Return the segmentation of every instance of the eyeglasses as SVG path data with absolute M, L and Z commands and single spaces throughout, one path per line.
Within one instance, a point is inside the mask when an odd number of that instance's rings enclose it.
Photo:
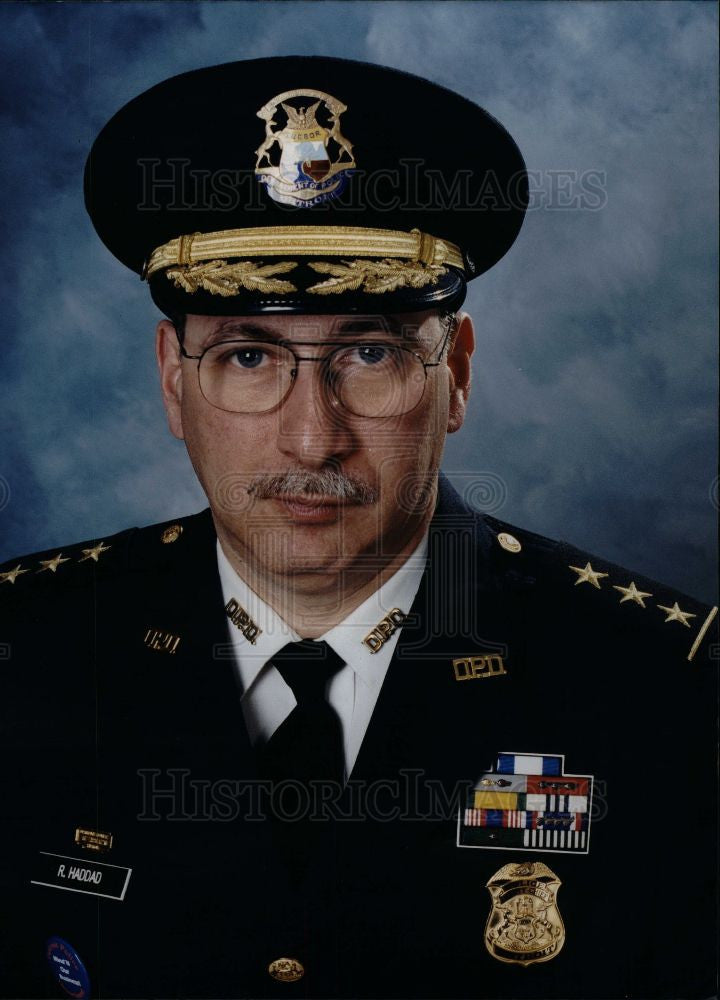
M 364 340 L 352 343 L 345 341 L 265 341 L 238 339 L 209 345 L 200 355 L 189 355 L 181 343 L 180 348 L 183 358 L 198 361 L 199 387 L 208 403 L 227 412 L 251 414 L 271 411 L 284 402 L 292 390 L 301 362 L 310 361 L 320 363 L 322 380 L 331 402 L 356 416 L 370 418 L 390 417 L 408 413 L 418 405 L 424 393 L 428 368 L 440 366 L 441 361 L 427 362 L 422 356 L 406 347 L 380 340 Z M 333 348 L 320 356 L 299 357 L 293 348 L 297 345 L 327 346 Z M 442 356 L 452 326 L 449 322 L 439 351 Z

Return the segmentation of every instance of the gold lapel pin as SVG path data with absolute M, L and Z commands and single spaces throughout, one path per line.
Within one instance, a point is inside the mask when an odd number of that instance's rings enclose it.
M 482 654 L 482 655 L 462 657 L 452 661 L 456 681 L 460 681 L 498 676 L 507 674 L 503 657 L 498 654 Z
M 181 637 L 165 631 L 148 627 L 144 637 L 144 642 L 147 647 L 154 650 L 171 654 L 175 653 L 181 640 Z
M 387 642 L 390 637 L 404 622 L 407 616 L 402 610 L 396 607 L 391 610 L 371 631 L 362 641 L 370 650 L 371 653 L 376 653 Z
M 232 623 L 250 643 L 255 644 L 257 635 L 261 634 L 262 630 L 252 619 L 242 606 L 240 606 L 238 601 L 233 598 L 229 600 L 225 608 L 226 614 Z

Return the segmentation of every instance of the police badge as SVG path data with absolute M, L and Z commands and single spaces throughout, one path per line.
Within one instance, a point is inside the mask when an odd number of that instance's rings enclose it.
M 320 91 L 299 89 L 285 92 L 272 99 L 256 113 L 266 122 L 265 140 L 256 151 L 257 157 L 255 172 L 261 183 L 265 184 L 271 198 L 277 202 L 298 207 L 311 207 L 340 195 L 355 164 L 352 154 L 352 145 L 340 132 L 340 116 L 348 108 L 335 98 Z M 273 118 L 276 114 L 285 116 L 283 128 L 272 130 L 279 123 Z
M 556 902 L 557 892 L 561 884 L 559 879 L 543 862 L 529 862 L 520 864 L 509 864 L 500 869 L 486 884 L 490 892 L 493 904 L 485 929 L 485 944 L 491 955 L 500 961 L 524 965 L 548 961 L 557 955 L 564 945 L 565 929 Z

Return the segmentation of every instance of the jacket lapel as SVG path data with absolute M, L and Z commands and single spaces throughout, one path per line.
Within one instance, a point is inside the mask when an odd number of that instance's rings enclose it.
M 513 715 L 519 680 L 526 668 L 523 620 L 533 581 L 518 579 L 502 570 L 496 557 L 497 542 L 483 518 L 465 506 L 444 476 L 440 477 L 439 501 L 429 531 L 428 564 L 407 623 L 403 627 L 388 672 L 352 775 L 355 780 L 395 776 L 402 769 L 415 769 L 452 785 L 459 779 L 473 780 L 500 748 L 494 744 L 512 736 L 503 727 Z M 501 662 L 503 672 L 458 681 L 467 672 L 453 661 L 493 654 L 495 669 Z
M 98 636 L 122 635 L 114 648 L 97 648 L 103 664 L 98 672 L 99 758 L 104 787 L 114 792 L 100 798 L 109 829 L 123 823 L 122 810 L 129 816 L 147 813 L 147 802 L 141 801 L 150 787 L 165 788 L 172 784 L 171 770 L 187 772 L 187 779 L 244 778 L 253 775 L 253 757 L 243 717 L 229 641 L 215 554 L 215 536 L 209 511 L 187 520 L 181 542 L 158 549 L 144 532 L 138 532 L 130 553 L 128 573 L 118 584 L 118 593 L 106 592 L 98 603 Z M 192 795 L 181 794 L 183 812 L 193 814 L 203 808 Z M 118 607 L 123 611 L 121 633 L 117 626 Z M 163 813 L 170 809 L 170 799 L 163 803 Z

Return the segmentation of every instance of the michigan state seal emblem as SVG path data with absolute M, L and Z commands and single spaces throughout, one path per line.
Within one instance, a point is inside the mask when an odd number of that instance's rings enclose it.
M 351 144 L 340 132 L 340 116 L 348 108 L 335 98 L 320 91 L 297 89 L 277 95 L 256 113 L 266 122 L 265 140 L 256 151 L 257 157 L 255 172 L 260 182 L 266 185 L 269 195 L 277 202 L 298 207 L 311 207 L 338 196 L 344 188 L 351 169 L 355 167 Z
M 485 928 L 485 944 L 491 955 L 500 961 L 525 965 L 550 960 L 558 954 L 565 940 L 565 930 L 557 905 L 557 892 L 561 884 L 559 879 L 543 862 L 529 862 L 521 864 L 509 864 L 500 869 L 487 883 L 492 899 L 492 909 Z

